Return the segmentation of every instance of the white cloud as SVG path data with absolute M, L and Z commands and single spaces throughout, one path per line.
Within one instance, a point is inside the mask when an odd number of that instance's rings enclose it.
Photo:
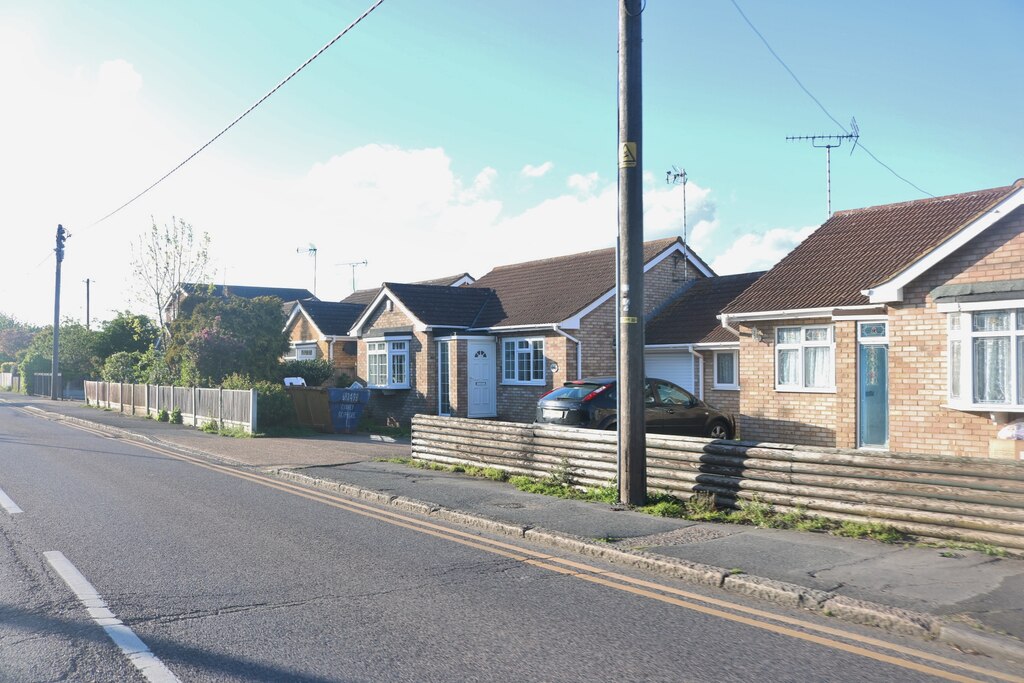
M 819 226 L 812 226 L 796 229 L 772 229 L 763 234 L 749 233 L 738 237 L 728 249 L 712 260 L 711 266 L 719 274 L 741 273 L 768 269 L 776 263 L 812 233 Z
M 568 187 L 580 193 L 587 194 L 591 193 L 599 181 L 599 177 L 596 171 L 586 174 L 574 174 L 570 175 L 567 181 Z
M 530 178 L 538 178 L 547 174 L 553 167 L 553 162 L 548 161 L 536 166 L 529 164 L 525 165 L 520 172 L 522 176 Z

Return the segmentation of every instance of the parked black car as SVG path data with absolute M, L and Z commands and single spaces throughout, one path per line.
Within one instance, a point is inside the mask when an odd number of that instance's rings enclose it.
M 684 389 L 666 380 L 647 378 L 645 384 L 645 415 L 646 431 L 650 433 L 677 434 L 730 440 L 735 433 L 735 422 L 733 417 L 700 400 Z M 616 394 L 616 379 L 612 377 L 598 377 L 569 381 L 539 398 L 536 415 L 536 422 L 599 429 L 617 429 Z

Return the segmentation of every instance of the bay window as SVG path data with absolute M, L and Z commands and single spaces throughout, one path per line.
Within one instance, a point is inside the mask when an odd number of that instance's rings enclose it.
M 948 315 L 949 397 L 953 407 L 989 409 L 994 406 L 1019 408 L 1024 406 L 1024 308 L 1011 309 L 979 310 L 966 312 L 956 311 Z
M 780 327 L 776 329 L 776 390 L 813 391 L 834 391 L 834 344 L 833 327 L 829 325 Z
M 511 338 L 503 340 L 503 356 L 502 363 L 504 384 L 544 384 L 545 380 L 544 355 L 544 340 L 540 338 L 529 339 L 525 338 Z
M 409 364 L 408 339 L 399 340 L 375 340 L 367 342 L 367 379 L 369 387 L 389 389 L 400 388 L 409 388 Z

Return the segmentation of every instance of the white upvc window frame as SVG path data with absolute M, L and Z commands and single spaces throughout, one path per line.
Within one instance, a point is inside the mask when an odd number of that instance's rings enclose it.
M 713 351 L 713 388 L 719 390 L 739 390 L 739 354 L 738 350 Z M 719 376 L 719 356 L 727 356 L 732 356 L 733 383 L 721 382 Z
M 451 346 L 451 339 L 436 339 L 437 357 L 438 406 L 438 415 L 449 416 L 452 414 L 450 385 L 451 371 L 451 358 L 450 354 Z M 447 411 L 445 404 L 447 402 Z
M 947 356 L 948 376 L 947 395 L 949 408 L 968 411 L 1024 413 L 1024 361 L 1021 356 L 1024 352 L 1024 308 L 1019 301 L 1007 302 L 994 301 L 967 305 L 947 313 Z M 977 372 L 974 349 L 976 341 L 987 339 L 1006 339 L 1008 343 L 1008 365 L 1005 377 L 1005 401 L 979 401 L 975 391 L 975 380 Z M 986 314 L 1007 314 L 1007 330 L 974 330 L 975 316 Z
M 283 357 L 288 360 L 315 360 L 318 356 L 317 346 L 316 342 L 290 342 L 289 352 Z
M 545 337 L 507 337 L 502 339 L 501 372 L 502 385 L 539 386 L 546 385 Z M 529 373 L 522 373 L 521 357 L 528 356 L 527 360 Z M 513 360 L 511 365 L 512 377 L 509 373 L 510 367 L 507 357 L 512 348 Z M 536 356 L 539 352 L 539 364 Z
M 835 393 L 835 367 L 836 359 L 835 328 L 833 324 L 825 323 L 821 324 L 793 325 L 780 325 L 774 328 L 775 347 L 774 352 L 774 383 L 776 392 L 813 393 Z M 819 349 L 828 348 L 829 355 L 827 384 L 819 386 L 807 386 L 805 374 L 806 353 L 808 349 Z M 780 353 L 796 351 L 796 382 L 782 385 L 779 380 L 780 364 Z M 799 342 L 780 342 L 780 333 L 785 330 L 799 330 Z M 826 330 L 826 340 L 808 340 L 809 332 Z
M 409 348 L 412 337 L 387 337 L 387 338 L 366 339 L 367 367 L 367 386 L 371 389 L 410 389 L 410 377 Z

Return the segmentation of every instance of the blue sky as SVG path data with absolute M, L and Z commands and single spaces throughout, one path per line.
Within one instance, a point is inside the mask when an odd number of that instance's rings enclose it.
M 386 0 L 378 10 L 204 153 L 131 207 L 99 225 L 89 225 L 145 187 L 205 142 L 364 10 L 370 0 L 286 2 L 0 2 L 0 81 L 9 95 L 0 117 L 8 148 L 0 160 L 0 227 L 18 262 L 0 274 L 0 310 L 37 323 L 52 318 L 52 238 L 58 221 L 70 229 L 62 311 L 80 320 L 84 314 L 84 278 L 94 279 L 92 317 L 102 319 L 127 306 L 147 312 L 130 279 L 131 242 L 151 224 L 179 216 L 211 234 L 217 282 L 312 288 L 312 263 L 294 250 L 311 242 L 318 246 L 318 295 L 335 300 L 350 292 L 351 270 L 336 263 L 368 259 L 357 272 L 360 287 L 467 271 L 478 276 L 497 265 L 612 245 L 615 235 L 617 5 L 612 0 L 499 2 Z M 824 152 L 785 136 L 842 132 L 784 71 L 729 0 L 649 1 L 643 15 L 645 230 L 650 239 L 681 231 L 682 189 L 665 185 L 665 172 L 674 165 L 686 168 L 692 245 L 722 273 L 768 267 L 825 219 Z M 1023 93 L 1018 86 L 1024 3 L 1008 0 L 833 3 L 737 0 L 747 16 L 806 86 L 842 125 L 856 117 L 865 147 L 904 177 L 935 196 L 1006 184 L 1024 175 Z M 832 154 L 833 210 L 925 197 L 848 143 Z

